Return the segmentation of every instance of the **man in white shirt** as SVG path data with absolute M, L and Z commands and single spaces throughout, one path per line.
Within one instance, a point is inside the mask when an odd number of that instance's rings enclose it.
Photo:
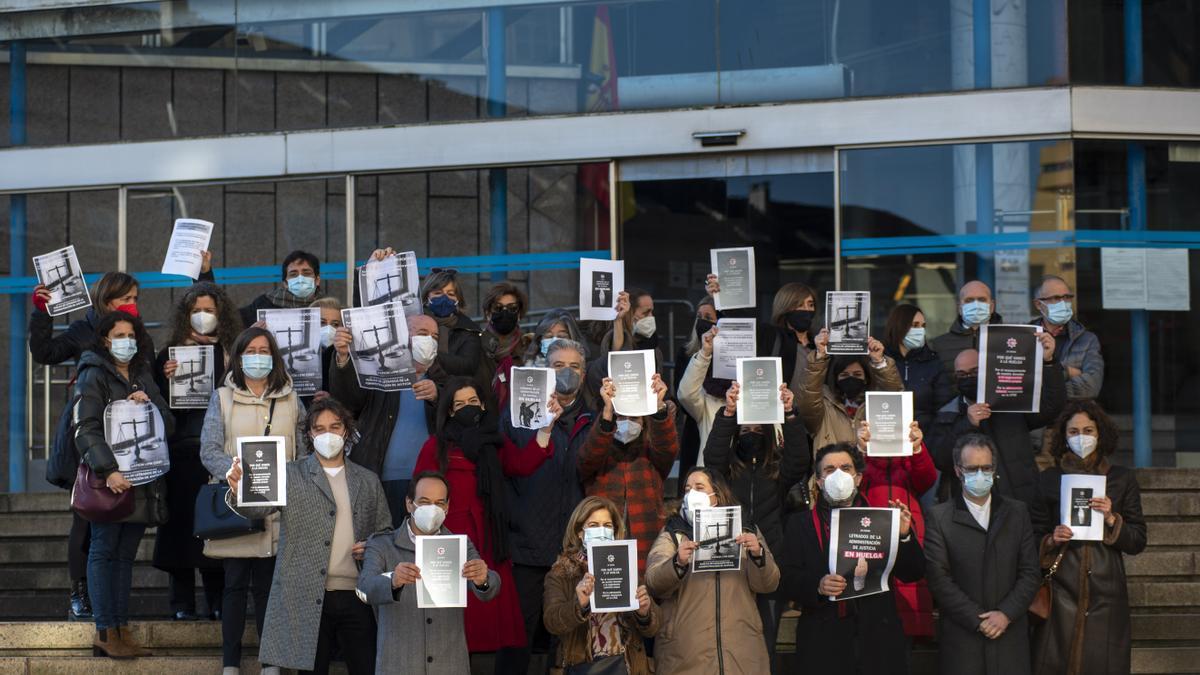
M 1031 671 L 1026 613 L 1041 582 L 1038 555 L 1028 511 L 1024 502 L 993 493 L 992 485 L 1001 478 L 995 471 L 996 447 L 989 436 L 974 433 L 959 437 L 952 451 L 955 474 L 962 483 L 962 495 L 931 508 L 926 518 L 925 553 L 928 585 L 940 609 L 939 656 L 943 672 L 1026 674 Z

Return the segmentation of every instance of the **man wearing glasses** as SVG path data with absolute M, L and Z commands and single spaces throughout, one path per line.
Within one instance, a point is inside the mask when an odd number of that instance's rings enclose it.
M 1055 338 L 1055 360 L 1062 365 L 1066 382 L 1067 399 L 1092 399 L 1097 397 L 1101 390 L 1104 374 L 1104 362 L 1098 337 L 1082 325 L 1074 316 L 1073 308 L 1074 294 L 1063 278 L 1048 274 L 1034 290 L 1033 297 L 1034 309 L 1041 315 L 1031 323 L 1038 325 Z

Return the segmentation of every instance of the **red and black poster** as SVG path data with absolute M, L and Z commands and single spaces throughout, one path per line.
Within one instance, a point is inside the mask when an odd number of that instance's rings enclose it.
M 1038 336 L 1041 332 L 1040 326 L 1024 325 L 985 325 L 980 328 L 979 343 L 979 375 L 976 401 L 990 404 L 992 412 L 1009 412 L 1026 413 L 1039 411 L 1042 379 L 1043 349 Z

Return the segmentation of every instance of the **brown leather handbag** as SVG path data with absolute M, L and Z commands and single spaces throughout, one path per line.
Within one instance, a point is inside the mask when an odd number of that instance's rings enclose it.
M 135 503 L 133 490 L 126 490 L 119 494 L 112 492 L 107 486 L 105 480 L 97 477 L 86 462 L 81 462 L 77 470 L 76 477 L 71 494 L 71 508 L 87 521 L 95 523 L 110 523 L 123 521 L 133 514 Z
M 1053 605 L 1052 578 L 1057 571 L 1066 549 L 1065 543 L 1060 549 L 1053 564 L 1049 569 L 1028 610 L 1031 623 L 1040 623 L 1049 619 Z

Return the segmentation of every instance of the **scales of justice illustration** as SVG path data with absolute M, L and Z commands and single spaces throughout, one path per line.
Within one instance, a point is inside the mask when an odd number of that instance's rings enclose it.
M 159 446 L 159 439 L 156 427 L 156 419 L 152 407 L 147 407 L 143 413 L 144 418 L 135 417 L 131 419 L 120 421 L 115 432 L 115 439 L 111 446 L 114 456 L 123 457 L 133 454 L 131 465 L 146 464 L 149 460 L 142 458 L 142 452 L 155 452 Z
M 371 305 L 385 304 L 391 302 L 399 302 L 407 313 L 408 308 L 417 303 L 417 298 L 410 290 L 405 282 L 405 276 L 407 263 L 398 260 L 395 271 L 387 270 L 372 279 L 372 288 Z
M 63 298 L 73 296 L 83 292 L 83 278 L 76 275 L 70 261 L 70 250 L 64 250 L 59 253 L 58 258 L 53 266 L 44 267 L 43 271 L 47 278 L 45 284 L 51 295 L 51 303 L 60 302 Z
M 398 316 L 387 316 L 382 322 L 360 330 L 360 337 L 355 340 L 354 351 L 357 358 L 363 361 L 375 360 L 379 373 L 398 371 L 402 370 L 401 365 L 408 346 L 399 340 Z
M 210 378 L 206 372 L 207 366 L 207 353 L 203 350 L 198 350 L 198 358 L 193 358 L 177 361 L 178 366 L 173 380 L 177 383 L 187 385 L 186 394 L 194 394 L 206 391 Z
M 285 360 L 288 370 L 292 372 L 297 372 L 295 365 L 296 361 L 307 362 L 317 358 L 317 354 L 308 346 L 313 326 L 308 317 L 302 317 L 300 326 L 290 325 L 285 328 L 279 328 L 274 331 L 276 336 L 286 336 L 286 345 L 279 345 L 281 355 Z M 299 336 L 300 340 L 296 341 L 295 336 Z
M 699 547 L 717 557 L 728 555 L 735 546 L 733 528 L 734 515 L 732 510 L 727 510 L 719 520 L 707 520 L 704 525 L 702 534 L 704 538 L 697 543 Z

